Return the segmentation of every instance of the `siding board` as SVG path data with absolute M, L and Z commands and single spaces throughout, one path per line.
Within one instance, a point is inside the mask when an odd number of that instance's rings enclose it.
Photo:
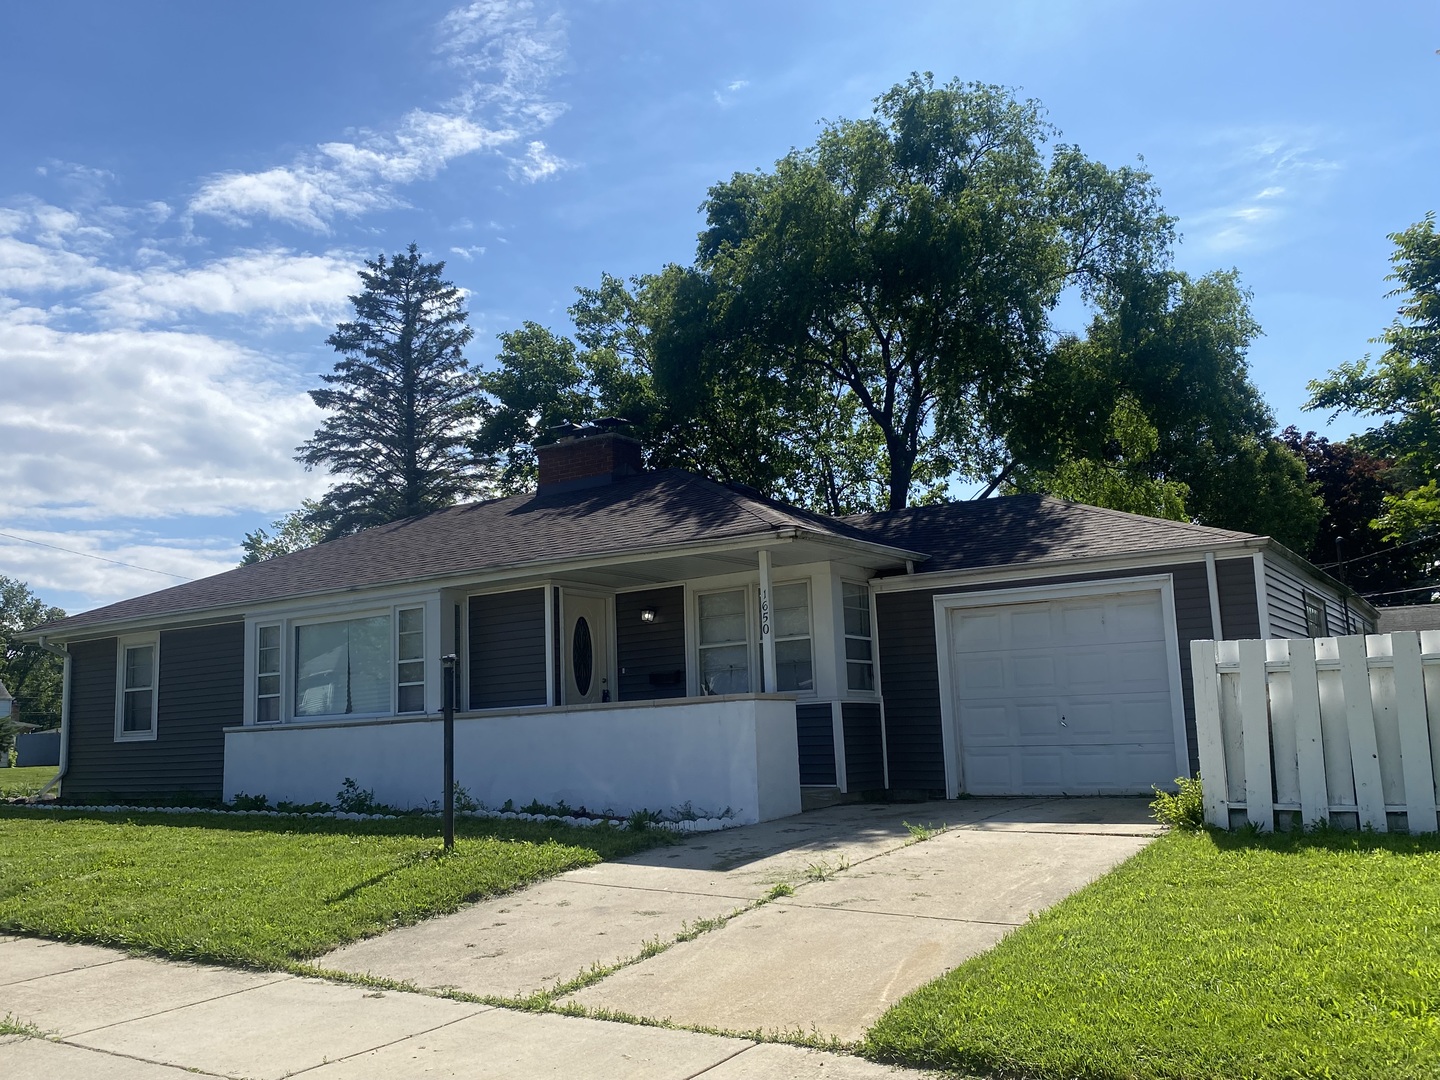
M 817 703 L 797 703 L 796 709 L 799 752 L 800 784 L 805 785 L 836 786 L 837 780 L 832 706 L 830 702 Z
M 684 588 L 679 586 L 618 594 L 615 599 L 616 624 L 616 652 L 618 668 L 618 701 L 630 701 L 685 697 L 687 688 L 686 671 Z M 644 623 L 639 613 L 648 607 L 656 612 L 655 622 Z
M 881 789 L 885 787 L 884 750 L 882 743 L 881 710 L 878 702 L 843 702 L 841 706 L 842 724 L 844 734 L 847 789 L 852 792 Z
M 1095 573 L 877 594 L 876 598 L 878 642 L 885 713 L 884 729 L 891 787 L 944 794 L 945 776 L 937 651 L 932 600 L 935 596 L 1163 574 L 1172 575 L 1188 756 L 1192 773 L 1198 769 L 1189 641 L 1213 637 L 1205 565 L 1201 562 Z M 1217 561 L 1222 620 L 1228 636 L 1234 628 L 1253 627 L 1250 636 L 1258 636 L 1258 615 L 1251 559 Z
M 469 705 L 473 710 L 547 704 L 546 676 L 545 589 L 537 589 L 473 596 L 468 599 L 470 692 Z
M 153 741 L 118 742 L 114 740 L 117 639 L 72 644 L 70 764 L 61 787 L 66 796 L 191 794 L 208 800 L 222 797 L 224 741 L 223 728 L 243 723 L 243 624 L 236 622 L 160 633 L 157 736 Z

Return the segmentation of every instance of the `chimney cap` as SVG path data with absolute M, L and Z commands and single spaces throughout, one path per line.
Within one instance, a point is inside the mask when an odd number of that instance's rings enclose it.
M 547 431 L 557 441 L 563 439 L 581 437 L 605 433 L 619 433 L 619 429 L 632 426 L 632 421 L 625 418 L 611 416 L 596 418 L 582 424 L 567 420 L 560 424 L 549 427 Z

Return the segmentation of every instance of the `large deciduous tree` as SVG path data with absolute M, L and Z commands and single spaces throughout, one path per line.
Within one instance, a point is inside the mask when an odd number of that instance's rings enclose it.
M 851 436 L 884 449 L 873 467 L 883 479 L 883 501 L 891 509 L 910 503 L 915 487 L 941 483 L 952 475 L 984 477 L 1006 460 L 995 415 L 1007 397 L 1030 382 L 1048 355 L 1051 312 L 1065 289 L 1093 302 L 1107 296 L 1127 278 L 1166 263 L 1172 235 L 1149 175 L 1140 169 L 1107 169 L 1071 146 L 1044 147 L 1053 133 L 1037 105 L 998 87 L 954 82 L 939 87 L 920 74 L 882 95 L 868 120 L 827 122 L 815 146 L 789 154 L 769 173 L 743 173 L 713 187 L 704 206 L 707 222 L 685 290 L 690 302 L 675 313 L 689 322 L 656 336 L 656 380 L 670 396 L 696 398 L 725 374 L 774 381 L 797 399 L 833 400 L 851 420 Z
M 1393 270 L 1386 280 L 1398 283 L 1389 295 L 1401 299 L 1395 319 L 1376 341 L 1386 347 L 1377 361 L 1368 356 L 1338 366 L 1327 378 L 1310 383 L 1311 398 L 1306 408 L 1328 410 L 1333 418 L 1343 412 L 1381 419 L 1379 425 L 1350 439 L 1362 450 L 1393 462 L 1388 477 L 1395 490 L 1385 495 L 1377 527 L 1391 540 L 1405 542 L 1440 532 L 1440 239 L 1433 212 L 1419 222 L 1389 237 L 1395 247 L 1391 259 Z
M 476 489 L 478 478 L 467 450 L 474 406 L 474 381 L 463 351 L 473 336 L 460 290 L 442 278 L 443 262 L 425 263 L 413 243 L 407 251 L 388 259 L 382 254 L 359 273 L 364 290 L 350 298 L 354 318 L 339 325 L 326 341 L 341 355 L 332 373 L 322 376 L 326 386 L 310 392 L 315 403 L 329 414 L 311 439 L 297 449 L 297 459 L 308 467 L 326 467 L 340 479 L 320 500 L 309 520 L 329 537 L 446 507 Z
M 17 639 L 20 633 L 64 617 L 66 613 L 62 609 L 46 604 L 30 590 L 26 582 L 0 575 L 0 678 L 14 698 L 15 719 L 49 728 L 59 726 L 61 719 L 63 662 L 60 658 L 33 645 L 23 644 Z

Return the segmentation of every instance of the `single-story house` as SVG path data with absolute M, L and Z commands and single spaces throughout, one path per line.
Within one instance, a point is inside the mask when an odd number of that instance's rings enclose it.
M 1188 641 L 1199 638 L 1331 635 L 1373 629 L 1375 609 L 1272 539 L 1026 495 L 835 519 L 679 470 L 644 471 L 640 444 L 615 432 L 590 429 L 541 448 L 536 493 L 449 508 L 66 618 L 30 635 L 66 652 L 62 765 L 65 795 L 130 797 L 166 793 L 329 801 L 347 776 L 391 805 L 422 805 L 440 797 L 443 658 L 454 655 L 457 671 L 456 782 L 487 805 L 563 802 L 616 811 L 684 807 L 758 821 L 800 811 L 803 791 L 947 796 L 1141 793 L 1197 767 Z

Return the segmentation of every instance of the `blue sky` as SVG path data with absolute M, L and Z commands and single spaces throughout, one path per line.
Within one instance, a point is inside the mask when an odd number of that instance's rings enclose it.
M 291 459 L 319 417 L 303 393 L 334 360 L 324 343 L 363 258 L 418 242 L 470 293 L 475 363 L 491 362 L 496 334 L 530 318 L 562 329 L 575 286 L 690 259 L 706 186 L 812 142 L 818 119 L 866 115 L 873 97 L 914 70 L 1011 86 L 1043 102 L 1066 140 L 1113 166 L 1145 157 L 1184 236 L 1177 261 L 1192 272 L 1239 267 L 1266 335 L 1252 349 L 1253 374 L 1282 422 L 1323 429 L 1325 417 L 1301 412 L 1305 381 L 1364 353 L 1395 310 L 1385 296 L 1391 233 L 1439 208 L 1440 9 L 1433 4 L 1079 3 L 589 3 L 269 2 L 195 4 L 51 2 L 7 7 L 0 59 L 0 534 L 0 573 L 22 578 L 48 600 L 75 611 L 177 581 L 115 561 L 194 578 L 233 566 L 243 534 L 325 487 Z M 109 563 L 25 541 L 81 550 Z

